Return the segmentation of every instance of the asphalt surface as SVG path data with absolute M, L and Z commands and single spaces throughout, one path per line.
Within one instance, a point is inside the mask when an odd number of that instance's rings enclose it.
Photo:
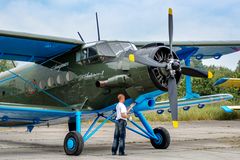
M 17 159 L 46 160 L 50 159 L 55 160 L 78 159 L 84 160 L 85 159 L 97 160 L 104 159 L 129 159 L 134 160 L 141 159 L 152 159 L 177 160 L 181 159 L 188 160 L 188 159 L 201 160 L 205 159 L 212 160 L 240 160 L 240 120 L 236 121 L 205 121 L 181 122 L 179 129 L 173 129 L 170 124 L 171 123 L 151 124 L 156 127 L 161 126 L 167 128 L 170 133 L 172 141 L 169 148 L 165 150 L 157 150 L 153 148 L 148 140 L 129 131 L 127 133 L 127 138 L 126 151 L 128 155 L 123 157 L 115 156 L 111 156 L 111 145 L 113 137 L 114 125 L 110 123 L 106 125 L 89 140 L 85 143 L 85 147 L 81 156 L 66 156 L 62 146 L 64 138 L 67 133 L 67 125 L 59 125 L 47 127 L 35 127 L 32 133 L 27 133 L 25 128 L 0 128 L 0 159 Z M 83 130 L 86 130 L 87 124 L 84 124 Z

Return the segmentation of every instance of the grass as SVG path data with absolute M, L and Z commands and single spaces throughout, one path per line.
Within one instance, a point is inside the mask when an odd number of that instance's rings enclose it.
M 240 103 L 234 102 L 224 101 L 226 102 L 223 102 L 215 104 L 210 104 L 205 106 L 204 108 L 200 109 L 197 107 L 193 107 L 188 110 L 189 111 L 185 111 L 181 108 L 180 110 L 179 108 L 179 120 L 182 121 L 201 120 L 227 120 L 240 119 L 240 113 L 239 111 L 235 111 L 232 113 L 225 113 L 220 107 L 220 106 L 227 105 L 235 105 L 240 104 Z M 144 114 L 149 121 L 169 121 L 171 120 L 171 116 L 166 110 L 164 113 L 160 115 L 155 112 L 145 112 Z M 138 120 L 136 119 L 138 118 L 134 117 L 135 120 Z

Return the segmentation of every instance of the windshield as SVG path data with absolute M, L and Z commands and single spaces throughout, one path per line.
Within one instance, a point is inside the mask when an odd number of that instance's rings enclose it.
M 123 52 L 125 52 L 131 49 L 132 50 L 137 50 L 137 49 L 134 44 L 130 43 L 131 42 L 115 41 L 101 41 L 103 42 L 98 42 L 88 43 L 83 47 L 82 54 L 77 56 L 79 56 L 78 60 L 79 59 L 84 59 L 92 56 L 91 53 L 91 51 L 93 55 L 108 56 L 114 57 L 118 55 Z M 92 49 L 90 52 L 90 48 Z
M 114 52 L 112 50 L 107 43 L 101 43 L 97 45 L 97 50 L 99 54 L 100 55 L 111 56 L 115 56 Z
M 132 44 L 128 42 L 110 42 L 108 43 L 111 48 L 113 51 L 115 55 L 117 55 L 123 52 L 127 51 L 131 49 L 132 50 L 137 50 L 135 46 Z

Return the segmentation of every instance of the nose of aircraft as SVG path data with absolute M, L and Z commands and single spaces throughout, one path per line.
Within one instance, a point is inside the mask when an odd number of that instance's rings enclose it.
M 172 48 L 173 38 L 173 12 L 171 8 L 169 8 L 168 17 L 169 39 L 169 47 L 163 46 L 153 46 L 145 47 L 136 51 L 132 51 L 126 52 L 130 62 L 134 62 L 142 64 L 148 66 L 149 74 L 155 86 L 164 91 L 168 91 L 169 96 L 170 108 L 172 116 L 173 125 L 174 129 L 178 127 L 178 116 L 177 85 L 180 80 L 181 74 L 183 74 L 195 77 L 208 78 L 212 78 L 211 72 L 207 72 L 203 71 L 193 68 L 189 67 L 181 66 L 178 57 L 175 52 L 174 53 Z

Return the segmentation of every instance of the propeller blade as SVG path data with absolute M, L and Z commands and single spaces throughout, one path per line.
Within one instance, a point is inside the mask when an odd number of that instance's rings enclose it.
M 134 54 L 135 53 L 130 53 L 128 56 L 130 62 L 135 62 L 145 65 L 149 66 L 154 67 L 166 68 L 167 67 L 167 63 L 165 62 L 160 63 L 154 60 L 147 56 Z
M 173 21 L 172 8 L 169 8 L 168 13 L 168 25 L 169 39 L 170 53 L 172 56 L 172 49 L 173 35 Z
M 185 67 L 181 67 L 181 72 L 182 74 L 194 77 L 207 78 L 212 78 L 213 76 L 212 72 L 208 71 L 204 71 L 197 69 L 189 67 L 183 66 Z
M 173 127 L 176 128 L 178 128 L 178 107 L 177 92 L 177 86 L 175 77 L 173 77 L 171 76 L 168 80 L 168 91 L 169 99 L 170 107 L 172 118 Z

